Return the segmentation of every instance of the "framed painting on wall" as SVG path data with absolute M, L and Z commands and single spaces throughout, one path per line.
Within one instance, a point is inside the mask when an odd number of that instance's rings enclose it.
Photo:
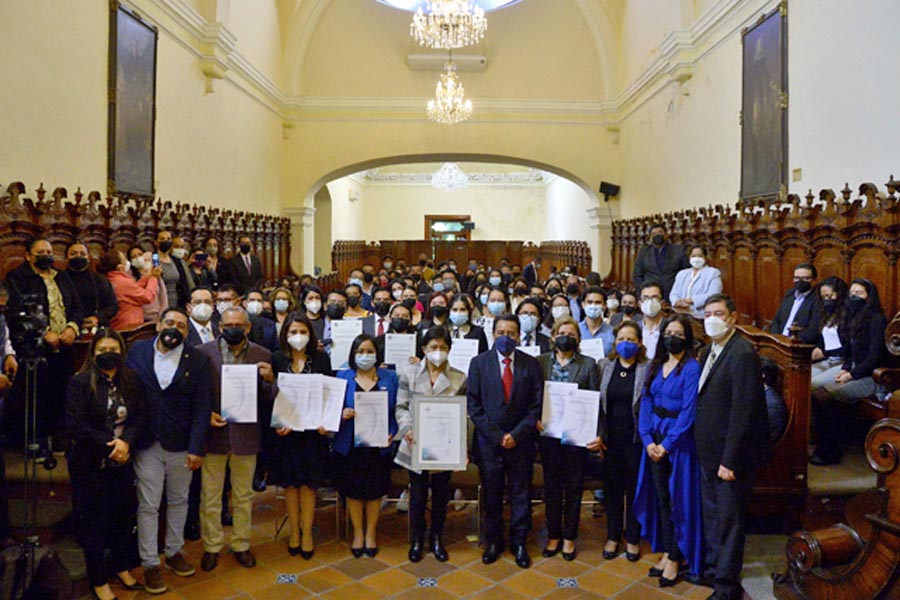
M 143 20 L 135 13 L 114 0 L 110 4 L 109 38 L 108 151 L 108 194 L 113 195 L 126 195 L 152 198 L 154 194 L 155 121 L 156 111 L 155 97 L 158 30 Z
M 788 135 L 787 4 L 783 2 L 776 9 L 760 18 L 755 25 L 742 31 L 743 60 L 742 66 L 741 153 L 741 177 L 740 200 L 745 203 L 770 202 L 786 198 L 788 178 Z

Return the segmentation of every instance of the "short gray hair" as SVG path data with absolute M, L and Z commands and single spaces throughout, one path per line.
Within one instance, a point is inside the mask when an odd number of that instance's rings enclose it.
M 243 319 L 246 323 L 250 323 L 249 314 L 242 306 L 231 305 L 223 311 L 221 316 L 224 318 L 227 313 L 232 312 L 237 312 L 241 314 Z

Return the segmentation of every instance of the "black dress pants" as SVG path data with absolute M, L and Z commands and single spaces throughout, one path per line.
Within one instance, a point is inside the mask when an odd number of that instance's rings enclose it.
M 587 448 L 562 444 L 558 438 L 540 437 L 539 442 L 544 478 L 544 493 L 546 509 L 546 520 L 549 538 L 575 540 L 578 534 L 585 467 L 588 454 Z
M 503 498 L 506 485 L 509 485 L 510 511 L 510 542 L 514 545 L 524 545 L 528 533 L 532 527 L 530 486 L 533 472 L 534 450 L 534 441 L 530 439 L 519 443 L 515 449 L 503 449 L 499 445 L 489 448 L 482 438 L 479 442 L 481 479 L 485 502 L 486 538 L 488 543 L 503 547 Z
M 714 577 L 714 589 L 725 598 L 738 600 L 741 596 L 740 574 L 742 569 L 745 540 L 745 512 L 755 473 L 738 473 L 736 481 L 728 482 L 718 478 L 718 464 L 714 469 L 701 467 L 701 487 L 704 533 L 707 546 L 706 565 L 710 572 L 705 574 Z
M 447 513 L 448 502 L 450 498 L 449 483 L 451 475 L 451 471 L 423 471 L 419 474 L 409 470 L 410 491 L 409 510 L 413 540 L 424 538 L 427 526 L 425 516 L 429 487 L 431 491 L 431 534 L 437 536 L 442 535 Z
M 70 462 L 69 467 L 72 490 L 77 539 L 84 551 L 89 581 L 92 586 L 98 587 L 106 584 L 112 574 L 132 568 L 128 558 L 135 554 L 130 546 L 136 544 L 136 537 L 133 533 L 136 523 L 136 512 L 137 506 L 134 471 L 131 464 L 101 469 Z
M 606 498 L 607 526 L 607 539 L 618 543 L 621 540 L 624 528 L 624 536 L 627 543 L 636 545 L 640 543 L 641 527 L 636 517 L 633 507 L 643 449 L 640 442 L 633 442 L 633 433 L 623 437 L 612 434 L 607 442 L 607 448 L 604 458 L 604 474 L 603 479 Z
M 673 469 L 670 459 L 666 456 L 658 462 L 648 460 L 657 500 L 657 509 L 662 529 L 662 539 L 663 551 L 668 553 L 670 560 L 680 562 L 683 558 L 683 554 L 678 546 L 673 519 L 672 520 L 673 506 L 669 484 Z

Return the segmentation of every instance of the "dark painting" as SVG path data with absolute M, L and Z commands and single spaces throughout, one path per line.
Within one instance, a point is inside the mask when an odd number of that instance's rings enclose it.
M 109 119 L 108 151 L 110 193 L 153 197 L 154 192 L 155 99 L 156 81 L 157 31 L 132 12 L 113 2 L 110 16 Z
M 773 201 L 786 192 L 788 167 L 787 161 L 787 87 L 786 8 L 782 6 L 761 18 L 756 25 L 743 32 L 742 152 L 741 171 L 741 199 L 745 201 L 767 200 Z

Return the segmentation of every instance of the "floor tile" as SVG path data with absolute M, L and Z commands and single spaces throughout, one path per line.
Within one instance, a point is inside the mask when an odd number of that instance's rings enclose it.
M 389 596 L 398 594 L 417 587 L 416 577 L 398 569 L 388 569 L 369 577 L 365 578 L 362 583 L 378 592 Z
M 501 585 L 496 585 L 470 597 L 474 600 L 527 600 L 528 597 Z
M 346 575 L 330 567 L 325 567 L 318 569 L 298 574 L 297 584 L 317 595 L 333 589 L 349 583 L 353 580 Z
M 495 585 L 493 581 L 475 574 L 467 570 L 460 569 L 444 576 L 438 579 L 438 587 L 460 596 L 468 596 L 488 587 Z
M 332 565 L 334 569 L 339 571 L 354 580 L 360 580 L 388 568 L 388 565 L 375 558 L 371 558 L 364 556 L 358 559 L 352 557 L 339 562 Z
M 557 588 L 557 584 L 556 579 L 537 571 L 528 569 L 503 581 L 503 585 L 508 588 L 516 591 L 526 596 L 534 598 L 539 597 Z
M 611 597 L 634 583 L 632 580 L 626 579 L 601 570 L 594 570 L 582 576 L 578 577 L 578 582 L 579 588 L 594 592 L 604 596 Z
M 456 570 L 456 566 L 449 563 L 442 563 L 435 560 L 434 561 L 433 557 L 424 559 L 420 562 L 416 563 L 408 563 L 401 566 L 400 568 L 405 571 L 418 578 L 425 577 L 432 577 L 436 578 Z
M 467 567 L 469 571 L 495 581 L 500 581 L 523 571 L 511 561 L 504 559 L 498 559 L 495 563 L 488 565 L 479 562 Z
M 558 556 L 536 564 L 533 568 L 533 570 L 541 572 L 556 578 L 559 577 L 576 577 L 588 571 L 591 567 L 580 562 L 574 561 L 565 561 Z
M 192 600 L 220 600 L 224 598 L 229 598 L 237 595 L 241 592 L 222 579 L 216 578 L 210 580 L 183 587 L 178 590 L 181 595 Z
M 456 596 L 446 591 L 439 588 L 415 588 L 395 597 L 396 600 L 455 600 Z
M 309 591 L 297 585 L 289 584 L 276 584 L 257 591 L 253 596 L 255 598 L 269 600 L 302 600 L 313 596 Z
M 263 565 L 259 565 L 250 569 L 243 569 L 225 574 L 222 578 L 228 583 L 241 592 L 252 594 L 263 588 L 273 585 L 276 581 L 277 573 Z
M 326 593 L 320 596 L 325 600 L 367 600 L 371 598 L 385 598 L 386 596 L 375 591 L 368 587 L 357 582 L 354 582 Z

